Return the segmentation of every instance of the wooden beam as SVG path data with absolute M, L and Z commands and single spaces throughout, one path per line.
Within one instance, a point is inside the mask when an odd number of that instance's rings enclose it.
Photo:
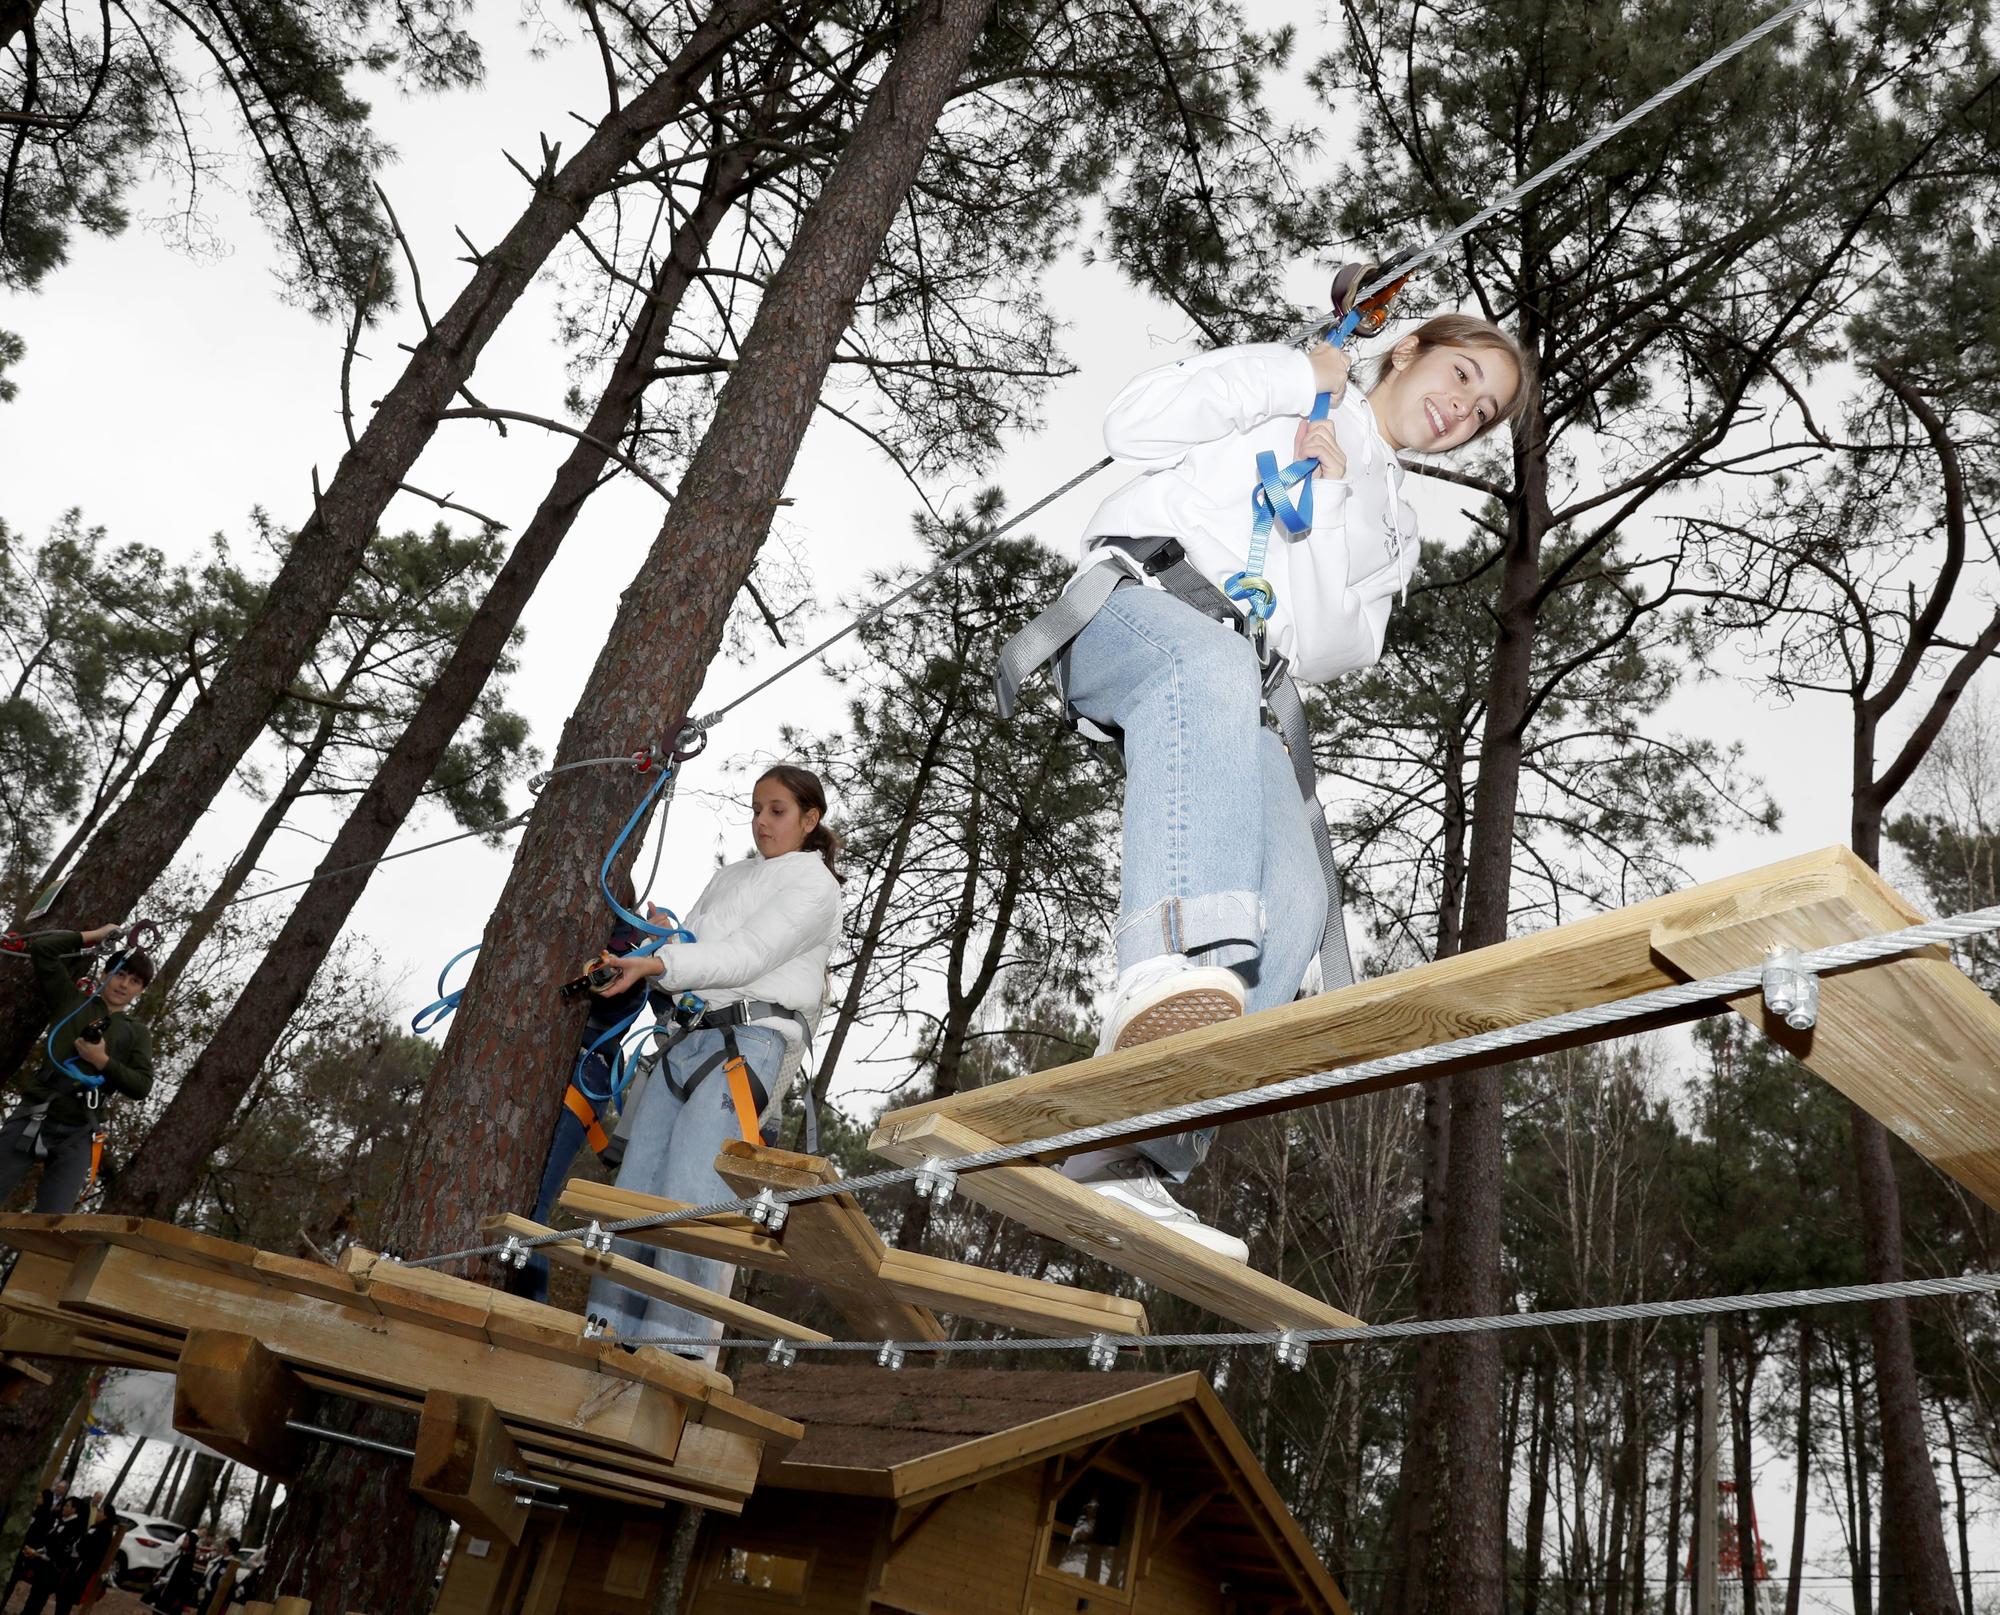
M 1847 850 L 1835 846 L 1691 889 L 1354 985 L 1228 1023 L 893 1112 L 882 1119 L 870 1147 L 901 1162 L 919 1158 L 924 1147 L 944 1154 L 927 1123 L 945 1116 L 985 1140 L 1013 1144 L 1209 1097 L 1250 1093 L 1269 1084 L 1623 998 L 1680 982 L 1684 975 L 1653 950 L 1655 932 L 1747 902 L 1773 917 L 1789 910 L 1805 912 L 1880 881 Z M 1601 1029 L 1378 1079 L 1343 1094 L 1389 1088 L 1720 1011 L 1720 1001 L 1605 1032 Z M 1234 1112 L 1236 1119 L 1324 1101 L 1304 1095 Z M 1851 933 L 1815 935 L 1817 942 L 1845 940 Z M 1755 964 L 1756 953 L 1728 964 Z
M 945 1331 L 930 1310 L 905 1303 L 883 1282 L 880 1273 L 887 1247 L 852 1195 L 840 1194 L 791 1205 L 780 1238 L 797 1274 L 826 1289 L 830 1300 L 856 1330 L 877 1338 L 942 1341 Z M 738 1195 L 753 1195 L 766 1188 L 775 1190 L 803 1188 L 839 1181 L 836 1167 L 820 1158 L 731 1141 L 715 1162 L 717 1171 Z
M 1049 1167 L 1023 1162 L 963 1173 L 957 1181 L 960 1194 L 1205 1309 L 1250 1328 L 1351 1327 L 1360 1320 L 1244 1265 L 1227 1259 L 1141 1215 L 1077 1185 Z M 893 1159 L 912 1165 L 930 1156 L 951 1157 L 989 1148 L 992 1143 L 955 1120 L 933 1111 L 886 1143 L 878 1133 L 876 1146 Z
M 744 1334 L 801 1341 L 827 1341 L 830 1336 L 618 1254 L 586 1251 L 579 1239 L 571 1238 L 538 1247 L 552 1263 L 604 1277 L 627 1289 L 673 1303 Z M 513 1213 L 485 1218 L 481 1230 L 494 1237 L 540 1238 L 557 1231 Z
M 1139 1334 L 1150 1330 L 1142 1303 L 1076 1287 L 1001 1273 L 887 1248 L 877 1275 L 897 1300 L 1038 1333 L 1065 1335 L 1088 1332 Z M 795 1278 L 811 1279 L 792 1262 L 780 1240 L 742 1218 L 720 1217 L 627 1232 L 621 1237 Z M 683 1203 L 573 1179 L 565 1188 L 557 1206 L 573 1216 L 608 1222 L 659 1212 L 687 1209 Z
M 497 1479 L 499 1471 L 524 1472 L 525 1463 L 492 1403 L 481 1397 L 459 1395 L 434 1389 L 426 1396 L 420 1416 L 411 1472 L 411 1490 L 477 1536 L 519 1544 L 530 1512 L 515 1484 Z
M 362 1386 L 399 1393 L 412 1386 L 488 1396 L 514 1420 L 565 1432 L 580 1431 L 607 1447 L 670 1459 L 679 1443 L 684 1403 L 652 1386 L 546 1360 L 526 1361 L 511 1353 L 396 1318 L 374 1316 L 278 1292 L 224 1274 L 185 1267 L 113 1245 L 90 1250 L 73 1265 L 60 1299 L 61 1314 L 95 1320 L 166 1319 L 182 1328 L 218 1327 L 254 1335 L 287 1364 L 329 1370 Z
M 1730 1000 L 1731 1007 L 1991 1207 L 2000 1208 L 2000 1008 L 1937 949 L 1823 975 L 1817 1025 L 1797 1032 L 1765 1013 L 1760 992 Z M 1920 923 L 1922 916 L 1857 859 L 1847 883 L 1809 904 L 1781 902 L 1755 892 L 1662 919 L 1651 931 L 1654 951 L 1691 977 L 1706 976 L 1759 960 L 1774 942 L 1806 950 L 1840 940 Z
M 305 1442 L 286 1423 L 297 1416 L 304 1400 L 304 1389 L 294 1373 L 260 1341 L 244 1333 L 200 1328 L 190 1329 L 176 1365 L 172 1422 L 176 1430 L 256 1471 L 294 1480 L 305 1459 Z

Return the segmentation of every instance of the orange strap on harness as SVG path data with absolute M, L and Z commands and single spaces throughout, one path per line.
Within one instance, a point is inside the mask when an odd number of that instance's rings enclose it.
M 741 1055 L 735 1051 L 732 1038 L 725 1072 L 743 1141 L 761 1148 L 763 1141 L 757 1106 L 747 1065 Z
M 568 1109 L 585 1128 L 587 1140 L 595 1152 L 602 1154 L 609 1145 L 609 1138 L 602 1126 L 592 1104 L 573 1083 L 566 1089 L 565 1102 Z
M 103 1157 L 105 1152 L 106 1134 L 105 1129 L 97 1128 L 92 1135 L 90 1166 L 85 1186 L 85 1193 L 94 1185 L 100 1174 Z

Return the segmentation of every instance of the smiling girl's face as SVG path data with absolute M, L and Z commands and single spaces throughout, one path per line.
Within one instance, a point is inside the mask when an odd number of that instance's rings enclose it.
M 1518 364 L 1503 348 L 1445 343 L 1420 352 L 1415 337 L 1409 337 L 1392 349 L 1384 378 L 1367 396 L 1380 430 L 1392 449 L 1434 453 L 1451 450 L 1470 440 L 1507 409 L 1522 381 Z
M 758 780 L 753 790 L 752 835 L 760 855 L 767 859 L 801 850 L 806 839 L 818 825 L 820 816 L 816 809 L 802 810 L 796 797 L 774 775 Z

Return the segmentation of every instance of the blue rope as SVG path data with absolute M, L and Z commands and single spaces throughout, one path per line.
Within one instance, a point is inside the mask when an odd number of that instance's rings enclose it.
M 1259 624 L 1267 622 L 1275 611 L 1276 589 L 1263 574 L 1274 524 L 1283 526 L 1289 536 L 1296 538 L 1309 534 L 1313 525 L 1313 474 L 1320 467 L 1317 458 L 1305 458 L 1279 469 L 1274 452 L 1262 451 L 1256 457 L 1258 484 L 1252 495 L 1253 521 L 1251 541 L 1245 567 L 1222 582 L 1224 595 L 1246 608 Z M 1327 335 L 1328 344 L 1341 349 L 1357 329 L 1363 313 L 1358 307 L 1347 313 Z M 1332 395 L 1322 392 L 1316 396 L 1309 419 L 1316 422 L 1328 419 Z M 1300 488 L 1295 505 L 1287 494 L 1294 486 Z
M 56 1040 L 66 1026 L 91 1005 L 100 1001 L 100 993 L 95 989 L 78 1006 L 54 1025 L 45 1040 L 45 1048 L 52 1064 L 86 1088 L 101 1088 L 105 1080 L 103 1073 L 79 1066 L 57 1053 Z
M 422 1035 L 440 1024 L 456 1010 L 464 992 L 464 988 L 447 990 L 445 983 L 452 968 L 460 961 L 480 951 L 482 944 L 475 943 L 452 956 L 441 969 L 437 982 L 437 998 L 414 1015 L 411 1022 L 413 1032 Z

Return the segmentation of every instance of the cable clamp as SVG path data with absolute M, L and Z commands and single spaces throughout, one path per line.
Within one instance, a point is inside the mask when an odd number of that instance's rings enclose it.
M 1806 1030 L 1815 1026 L 1819 1007 L 1820 985 L 1817 973 L 1805 966 L 1798 948 L 1785 944 L 1774 944 L 1767 950 L 1762 970 L 1762 993 L 1767 1010 L 1794 1030 Z
M 508 1235 L 498 1255 L 498 1261 L 502 1266 L 518 1270 L 524 1268 L 529 1258 L 528 1248 L 519 1235 Z
M 787 1203 L 778 1200 L 771 1189 L 765 1188 L 760 1191 L 755 1200 L 747 1209 L 747 1215 L 752 1222 L 774 1234 L 782 1230 L 788 1217 L 789 1207 Z
M 638 748 L 630 757 L 635 771 L 642 774 L 648 773 L 655 765 L 656 757 L 652 746 Z
M 597 1340 L 605 1337 L 607 1330 L 604 1320 L 594 1315 L 586 1315 L 581 1332 L 583 1340 Z
M 949 1200 L 955 1191 L 958 1175 L 957 1171 L 942 1158 L 929 1156 L 918 1169 L 914 1179 L 914 1188 L 918 1198 L 929 1200 L 940 1207 Z
M 1114 1337 L 1107 1333 L 1095 1334 L 1088 1349 L 1087 1360 L 1089 1368 L 1110 1372 L 1117 1364 L 1118 1346 Z
M 584 1251 L 602 1254 L 610 1252 L 612 1245 L 612 1235 L 604 1229 L 599 1221 L 593 1219 L 581 1237 Z
M 767 1354 L 767 1363 L 778 1368 L 789 1368 L 795 1365 L 797 1360 L 797 1345 L 781 1339 L 773 1342 Z
M 1309 1351 L 1308 1342 L 1295 1330 L 1287 1329 L 1280 1334 L 1275 1344 L 1275 1352 L 1278 1363 L 1284 1367 L 1295 1370 L 1304 1369 Z
M 884 1343 L 878 1352 L 877 1359 L 878 1365 L 892 1371 L 900 1370 L 904 1365 L 907 1353 L 893 1341 Z

